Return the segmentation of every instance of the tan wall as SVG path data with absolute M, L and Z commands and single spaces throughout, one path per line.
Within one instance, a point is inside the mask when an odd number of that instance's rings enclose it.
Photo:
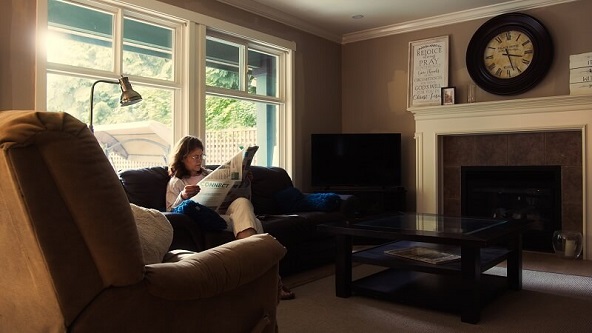
M 35 71 L 35 40 L 36 6 L 36 0 L 2 0 L 0 15 L 0 110 L 19 109 L 33 109 L 35 105 L 34 93 Z
M 444 35 L 450 35 L 449 70 L 449 86 L 457 87 L 457 103 L 465 103 L 467 98 L 467 86 L 470 80 L 465 63 L 466 48 L 473 34 L 487 19 L 481 19 L 452 25 L 347 44 L 343 46 L 342 62 L 343 66 L 342 77 L 343 132 L 403 132 L 404 185 L 408 191 L 407 196 L 408 210 L 415 210 L 415 143 L 414 138 L 415 124 L 412 114 L 406 110 L 407 96 L 408 42 Z M 493 95 L 477 88 L 477 101 L 487 101 L 565 95 L 569 95 L 569 55 L 587 52 L 592 52 L 592 41 L 585 32 L 592 31 L 592 21 L 589 16 L 592 11 L 592 1 L 585 0 L 526 11 L 524 12 L 541 20 L 550 32 L 555 44 L 555 59 L 550 71 L 542 82 L 532 90 L 520 95 L 508 97 Z

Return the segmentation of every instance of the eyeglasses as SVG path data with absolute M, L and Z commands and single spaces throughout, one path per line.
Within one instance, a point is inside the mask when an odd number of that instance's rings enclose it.
M 204 158 L 205 160 L 206 156 L 205 154 L 200 154 L 202 155 L 198 155 L 188 156 L 188 157 L 195 161 L 199 159 L 203 160 Z

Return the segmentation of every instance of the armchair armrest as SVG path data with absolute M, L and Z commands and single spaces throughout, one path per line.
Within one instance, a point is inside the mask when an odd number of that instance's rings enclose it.
M 146 270 L 145 282 L 150 293 L 156 296 L 173 300 L 187 300 L 211 297 L 237 288 L 256 279 L 274 267 L 278 268 L 279 261 L 286 254 L 286 249 L 274 238 L 267 234 L 261 234 L 234 241 L 202 252 L 183 255 L 178 255 L 175 262 L 171 262 L 147 265 Z

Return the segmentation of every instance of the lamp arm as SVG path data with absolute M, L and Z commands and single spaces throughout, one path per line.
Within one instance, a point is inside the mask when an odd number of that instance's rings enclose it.
M 90 131 L 94 133 L 93 122 L 93 109 L 94 101 L 93 103 L 95 85 L 98 83 L 106 83 L 115 84 L 119 85 L 119 81 L 105 80 L 98 80 L 93 83 L 91 87 L 90 98 L 90 112 L 89 127 Z

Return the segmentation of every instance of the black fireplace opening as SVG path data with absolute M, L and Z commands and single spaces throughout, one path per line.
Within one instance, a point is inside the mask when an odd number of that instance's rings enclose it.
M 469 217 L 482 217 L 517 220 L 529 224 L 529 228 L 523 235 L 523 249 L 528 250 L 546 252 L 553 252 L 552 241 L 552 235 L 555 230 L 561 229 L 561 166 L 462 166 L 461 171 L 461 215 Z

